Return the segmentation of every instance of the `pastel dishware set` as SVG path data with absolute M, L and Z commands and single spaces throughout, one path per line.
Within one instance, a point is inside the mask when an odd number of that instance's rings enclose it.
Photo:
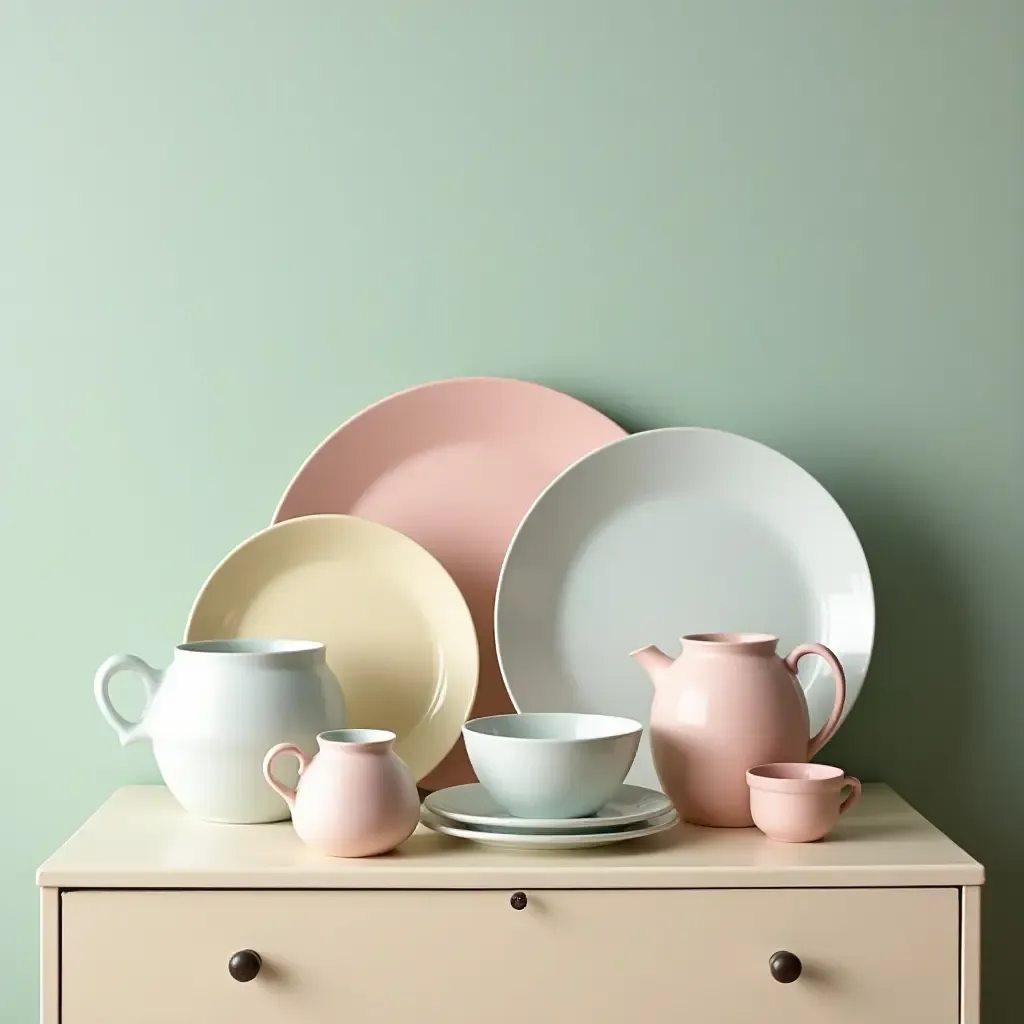
M 95 676 L 96 702 L 124 744 L 147 737 L 167 787 L 188 813 L 225 824 L 287 820 L 308 846 L 330 856 L 368 856 L 396 848 L 422 823 L 439 834 L 503 848 L 541 850 L 605 845 L 652 836 L 684 820 L 695 825 L 760 828 L 768 837 L 788 842 L 822 839 L 859 794 L 859 782 L 809 761 L 843 723 L 864 682 L 874 637 L 874 600 L 868 567 L 855 533 L 831 495 L 793 461 L 749 439 L 702 428 L 667 428 L 631 435 L 578 400 L 530 382 L 469 377 L 426 385 L 384 399 L 346 422 L 311 455 L 287 489 L 270 526 L 238 545 L 212 572 L 196 598 L 171 666 L 161 673 L 132 655 L 111 657 Z M 139 721 L 127 721 L 110 700 L 110 679 L 120 670 L 141 675 L 148 703 Z M 674 660 L 646 641 L 669 644 L 682 633 L 682 655 Z M 735 623 L 772 633 L 705 632 Z M 416 783 L 430 791 L 421 808 Z
M 660 792 L 622 784 L 635 758 L 644 726 L 637 721 L 609 716 L 568 713 L 524 713 L 483 718 L 466 723 L 464 736 L 469 759 L 480 781 L 438 791 L 425 799 L 422 820 L 427 827 L 446 835 L 496 847 L 536 850 L 596 847 L 649 836 L 671 828 L 680 819 L 669 798 Z

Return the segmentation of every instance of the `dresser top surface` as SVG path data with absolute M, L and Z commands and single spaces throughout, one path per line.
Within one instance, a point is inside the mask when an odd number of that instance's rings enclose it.
M 399 850 L 385 856 L 353 860 L 327 858 L 303 846 L 288 821 L 266 825 L 221 825 L 202 822 L 185 814 L 162 785 L 120 788 L 37 872 L 38 885 L 65 888 L 283 888 L 287 889 L 494 888 L 687 888 L 971 885 L 983 882 L 983 868 L 886 786 L 867 785 L 863 797 L 826 840 L 809 845 L 770 842 L 755 829 L 713 829 L 684 825 L 653 837 L 596 849 L 541 852 L 504 851 L 438 835 L 421 826 Z

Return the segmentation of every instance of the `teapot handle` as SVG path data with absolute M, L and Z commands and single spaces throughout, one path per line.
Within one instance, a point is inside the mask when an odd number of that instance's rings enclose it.
M 94 678 L 94 695 L 101 713 L 117 734 L 122 746 L 126 745 L 148 736 L 145 719 L 160 684 L 162 674 L 139 657 L 127 654 L 119 654 L 111 657 L 101 665 Z M 129 722 L 114 708 L 109 695 L 109 686 L 113 677 L 121 671 L 132 671 L 141 676 L 146 692 L 146 703 L 138 722 Z
M 830 738 L 838 726 L 845 702 L 846 692 L 846 683 L 844 671 L 838 659 L 830 649 L 816 642 L 798 645 L 785 659 L 785 663 L 790 672 L 796 675 L 798 661 L 807 654 L 815 654 L 823 658 L 831 670 L 835 685 L 835 694 L 833 707 L 829 719 L 819 732 L 809 740 L 808 758 L 813 757 Z
M 294 809 L 296 794 L 296 790 L 287 787 L 274 777 L 272 773 L 272 763 L 279 755 L 286 754 L 294 755 L 298 760 L 300 777 L 312 761 L 302 749 L 295 745 L 286 743 L 279 743 L 268 751 L 263 762 L 263 773 L 267 782 L 286 802 L 290 808 Z

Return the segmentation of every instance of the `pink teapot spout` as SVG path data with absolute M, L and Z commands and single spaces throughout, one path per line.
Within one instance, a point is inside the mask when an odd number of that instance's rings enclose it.
M 647 671 L 653 683 L 657 685 L 663 672 L 674 664 L 674 660 L 667 655 L 654 644 L 631 652 L 630 656 Z

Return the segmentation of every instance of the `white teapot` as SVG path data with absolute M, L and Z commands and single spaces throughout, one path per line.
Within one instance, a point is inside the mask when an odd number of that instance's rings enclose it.
M 345 704 L 340 684 L 327 665 L 324 644 L 315 642 L 286 640 L 224 640 L 180 644 L 171 665 L 161 672 L 134 655 L 114 655 L 99 668 L 93 684 L 98 707 L 124 744 L 150 738 L 156 761 L 168 789 L 187 811 L 204 820 L 235 823 L 257 823 L 288 819 L 290 811 L 284 799 L 266 785 L 261 764 L 268 748 L 282 740 L 297 746 L 311 756 L 316 752 L 318 734 L 345 726 Z M 129 722 L 113 707 L 109 694 L 110 680 L 120 671 L 134 671 L 142 677 L 149 698 L 138 722 Z M 298 774 L 292 765 L 293 778 L 283 780 L 294 786 Z

